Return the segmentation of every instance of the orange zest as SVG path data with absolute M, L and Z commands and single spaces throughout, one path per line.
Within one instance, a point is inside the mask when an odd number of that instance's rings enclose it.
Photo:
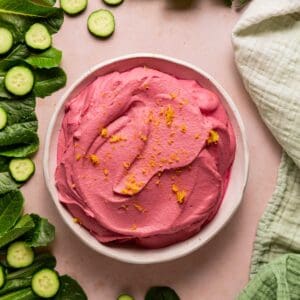
M 130 163 L 128 162 L 123 162 L 123 167 L 128 170 L 130 167 Z
M 109 140 L 110 143 L 117 143 L 122 141 L 126 141 L 128 139 L 121 137 L 123 136 L 117 135 L 112 135 Z
M 166 109 L 165 110 L 164 114 L 167 126 L 170 127 L 171 127 L 172 124 L 175 116 L 175 113 L 171 105 L 168 105 Z
M 135 209 L 142 213 L 144 213 L 146 210 L 144 207 L 137 203 L 134 203 L 133 205 Z
M 132 231 L 136 231 L 137 229 L 137 225 L 136 224 L 132 224 L 130 228 Z
M 195 134 L 194 138 L 197 140 L 200 138 L 200 134 L 198 133 L 199 134 Z
M 180 190 L 178 186 L 176 184 L 172 184 L 172 192 L 176 194 L 177 201 L 179 204 L 183 204 L 185 200 L 186 196 L 186 191 L 184 190 Z
M 93 165 L 95 165 L 95 166 L 100 164 L 100 160 L 98 156 L 95 154 L 91 154 L 88 156 Z
M 101 137 L 106 138 L 108 135 L 108 129 L 106 128 L 102 128 L 100 131 L 100 133 Z
M 136 181 L 136 177 L 133 175 L 129 175 L 127 178 L 125 185 L 125 188 L 120 192 L 125 195 L 129 195 L 131 196 L 138 193 L 141 189 L 144 183 Z
M 209 132 L 209 136 L 206 141 L 208 145 L 213 144 L 217 144 L 219 140 L 219 136 L 218 132 L 214 130 L 210 130 Z
M 180 131 L 183 133 L 186 133 L 187 129 L 187 128 L 186 124 L 182 124 L 180 127 Z

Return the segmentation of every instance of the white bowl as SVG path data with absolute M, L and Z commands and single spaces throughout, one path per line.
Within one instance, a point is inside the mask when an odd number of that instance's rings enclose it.
M 190 253 L 201 247 L 211 239 L 228 221 L 234 213 L 241 202 L 247 179 L 249 158 L 244 126 L 238 110 L 233 101 L 223 88 L 208 74 L 202 70 L 188 63 L 172 58 L 155 54 L 142 53 L 124 56 L 103 62 L 90 69 L 69 88 L 59 102 L 49 125 L 46 140 L 44 159 L 44 172 L 46 183 L 55 204 L 60 214 L 65 222 L 75 234 L 86 244 L 91 248 L 100 253 L 115 259 L 129 263 L 146 264 L 168 261 L 181 257 Z M 72 216 L 59 201 L 54 177 L 56 165 L 57 144 L 59 132 L 64 114 L 64 106 L 66 102 L 77 94 L 88 84 L 97 77 L 115 71 L 123 72 L 138 66 L 144 66 L 144 65 L 175 76 L 182 79 L 192 79 L 197 81 L 204 87 L 217 93 L 226 109 L 235 131 L 237 143 L 236 154 L 232 168 L 230 181 L 220 209 L 214 219 L 197 234 L 185 241 L 160 249 L 147 249 L 112 246 L 108 246 L 99 242 L 86 230 L 78 224 L 74 223 Z

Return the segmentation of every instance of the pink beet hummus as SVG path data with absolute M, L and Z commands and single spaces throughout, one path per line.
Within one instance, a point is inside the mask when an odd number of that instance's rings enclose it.
M 57 166 L 55 178 L 60 200 L 74 217 L 74 222 L 78 222 L 87 229 L 102 243 L 134 243 L 143 247 L 156 248 L 163 247 L 187 239 L 196 233 L 215 216 L 222 201 L 226 189 L 235 152 L 235 136 L 227 115 L 218 97 L 192 80 L 181 80 L 153 69 L 139 67 L 123 73 L 114 72 L 98 78 L 67 103 L 58 144 Z

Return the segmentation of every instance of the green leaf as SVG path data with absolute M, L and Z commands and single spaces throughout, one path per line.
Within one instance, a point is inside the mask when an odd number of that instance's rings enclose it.
M 60 288 L 57 294 L 54 298 L 54 300 L 86 300 L 88 299 L 85 293 L 79 284 L 74 279 L 67 275 L 62 275 L 64 276 L 60 276 Z
M 6 128 L 0 132 L 0 155 L 4 156 L 13 157 L 24 157 L 36 152 L 39 145 L 39 141 L 37 133 L 37 121 L 35 111 L 35 98 L 31 95 L 24 99 L 11 100 L 5 99 L 0 99 L 0 107 L 4 109 L 8 116 L 8 124 Z
M 168 287 L 164 286 L 156 286 L 158 287 L 153 287 L 148 290 L 146 296 L 145 295 L 145 300 L 180 300 L 179 296 L 178 296 L 174 290 Z
M 29 288 L 26 288 L 9 293 L 4 296 L 0 298 L 2 300 L 22 300 L 31 300 L 38 299 L 31 288 L 32 287 L 27 287 Z
M 12 178 L 8 172 L 2 172 L 4 173 L 0 173 L 0 195 L 5 194 L 11 191 L 16 190 L 19 186 Z
M 9 229 L 10 229 L 14 226 L 21 214 L 22 213 L 24 200 L 22 195 L 20 191 L 16 190 L 17 191 L 12 191 L 1 196 L 0 197 L 0 237 L 7 233 Z
M 36 76 L 36 81 L 34 87 L 34 91 L 36 96 L 44 98 L 45 97 L 52 94 L 54 92 L 65 86 L 66 82 L 66 75 L 64 71 L 60 68 L 51 68 L 53 69 L 43 70 L 36 70 L 35 74 Z
M 30 287 L 31 285 L 31 278 L 20 278 L 22 279 L 17 279 L 6 281 L 4 285 L 0 290 L 0 295 L 2 296 L 14 291 L 19 290 L 23 288 Z
M 30 51 L 29 50 L 25 45 L 21 44 L 20 44 L 11 52 L 4 58 L 1 60 L 0 61 L 0 76 L 4 76 L 9 69 L 14 66 L 21 62 L 22 62 L 23 59 L 30 55 Z
M 31 142 L 32 143 L 28 145 L 24 145 L 1 147 L 0 150 L 0 155 L 8 157 L 20 157 L 18 158 L 26 157 L 35 153 L 36 153 L 39 148 L 39 141 L 37 133 L 36 136 L 35 140 Z
M 0 155 L 5 156 L 14 157 L 12 156 L 18 157 L 22 157 L 27 156 L 33 153 L 37 150 L 39 143 L 37 132 L 37 121 L 32 121 L 30 122 L 18 123 L 11 125 L 5 127 L 0 133 Z
M 35 54 L 30 55 L 25 61 L 32 66 L 38 68 L 47 68 L 47 69 L 59 66 L 62 58 L 62 52 L 54 48 L 51 48 L 41 53 Z
M 6 295 L 7 293 L 22 289 L 23 288 L 30 287 L 31 285 L 31 278 L 19 278 L 21 279 L 17 279 L 6 281 L 4 285 L 0 290 L 0 295 Z
M 47 5 L 54 6 L 54 5 L 56 2 L 56 0 L 32 0 L 32 2 L 34 2 L 38 4 L 45 5 Z
M 20 100 L 21 99 L 13 100 L 8 100 L 0 99 L 0 107 L 2 108 L 6 111 L 8 119 L 8 125 L 12 125 L 18 123 L 25 123 L 37 120 L 35 112 L 35 106 L 36 102 L 34 97 L 32 96 L 28 96 L 27 98 Z
M 11 99 L 12 97 L 12 95 L 7 92 L 4 86 L 4 79 L 0 77 L 0 98 Z
M 31 214 L 31 218 L 32 218 L 35 224 L 35 226 L 31 231 L 27 233 L 25 239 L 28 244 L 32 247 L 37 247 L 46 246 L 54 240 L 55 236 L 55 228 L 52 224 L 48 222 L 48 220 L 39 216 L 35 214 Z
M 34 228 L 35 225 L 32 219 L 29 215 L 24 215 L 13 228 L 0 237 L 0 248 L 1 248 L 14 241 L 25 234 L 27 232 L 33 228 Z
M 0 0 L 0 14 L 1 12 L 0 22 L 7 24 L 9 26 L 14 27 L 14 34 L 17 40 L 24 36 L 24 34 L 33 23 L 37 22 L 41 22 L 47 26 L 50 33 L 54 33 L 58 31 L 62 24 L 64 15 L 62 9 L 45 5 L 45 1 L 43 1 L 43 5 L 38 4 L 33 2 L 29 0 Z
M 0 155 L 13 157 L 14 155 L 18 157 L 26 156 L 33 153 L 37 150 L 39 143 L 37 132 L 37 121 L 35 111 L 35 98 L 31 95 L 24 99 L 11 100 L 0 98 L 0 107 L 6 111 L 8 118 L 8 125 L 4 129 L 0 131 Z
M 228 6 L 232 6 L 233 0 L 224 0 L 225 4 Z
M 1 157 L 0 155 L 0 172 L 7 172 L 8 170 L 8 165 L 10 160 L 8 158 L 4 157 Z

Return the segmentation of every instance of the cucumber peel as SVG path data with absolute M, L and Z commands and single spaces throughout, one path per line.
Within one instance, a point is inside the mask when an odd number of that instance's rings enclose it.
M 122 2 L 123 4 L 123 0 L 103 0 L 104 3 L 110 6 L 116 6 L 121 4 Z
M 135 299 L 131 296 L 127 294 L 122 294 L 118 296 L 117 300 L 133 300 Z

